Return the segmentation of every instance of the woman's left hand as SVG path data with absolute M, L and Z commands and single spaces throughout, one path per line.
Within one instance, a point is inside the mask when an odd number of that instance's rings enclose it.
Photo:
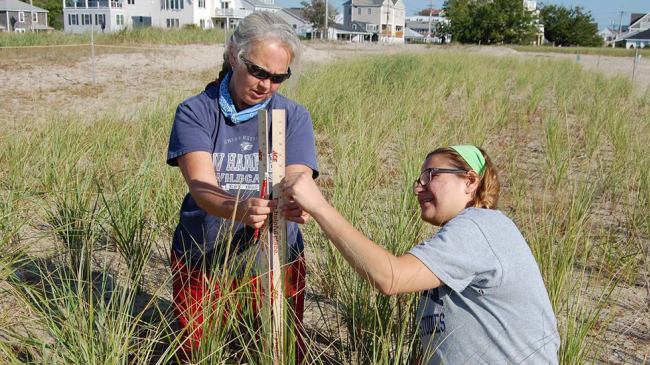
M 288 220 L 300 224 L 304 224 L 308 222 L 310 218 L 310 214 L 300 208 L 300 206 L 294 201 L 288 201 L 283 205 L 282 210 L 282 215 Z
M 307 172 L 299 172 L 301 173 L 287 174 L 282 182 L 282 188 L 287 198 L 295 202 L 301 210 L 313 215 L 318 209 L 322 209 L 328 205 L 314 181 L 311 174 Z

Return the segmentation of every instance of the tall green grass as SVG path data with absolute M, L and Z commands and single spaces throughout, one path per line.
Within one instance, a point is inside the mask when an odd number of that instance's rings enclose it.
M 213 29 L 179 28 L 168 29 L 156 27 L 126 29 L 113 33 L 103 33 L 96 29 L 94 36 L 94 42 L 99 45 L 104 44 L 109 45 L 129 43 L 140 44 L 158 44 L 173 45 L 196 44 L 223 44 L 225 39 L 229 36 L 229 32 L 221 29 Z M 20 34 L 6 33 L 0 33 L 0 47 L 46 46 L 53 45 L 90 44 L 90 32 L 78 34 L 63 33 L 58 31 L 49 33 L 34 33 L 28 32 Z
M 648 96 L 637 97 L 628 81 L 587 72 L 574 63 L 480 56 L 461 52 L 352 59 L 307 71 L 287 94 L 310 109 L 316 135 L 321 177 L 317 180 L 334 206 L 367 236 L 399 255 L 436 232 L 421 221 L 411 187 L 427 152 L 444 145 L 472 143 L 485 147 L 499 168 L 502 185 L 500 208 L 517 223 L 532 248 L 547 286 L 562 339 L 561 364 L 595 362 L 609 344 L 602 342 L 617 304 L 618 289 L 641 284 L 648 270 L 650 160 L 646 152 L 650 137 Z M 50 224 L 43 242 L 60 245 L 46 253 L 26 251 L 23 262 L 49 262 L 28 270 L 33 280 L 11 280 L 10 297 L 30 310 L 22 314 L 29 325 L 27 334 L 10 326 L 0 329 L 0 357 L 10 363 L 163 363 L 173 360 L 180 345 L 171 308 L 168 250 L 186 185 L 177 170 L 165 166 L 165 154 L 175 107 L 186 95 L 171 94 L 139 110 L 129 121 L 108 114 L 96 116 L 54 116 L 49 123 L 8 128 L 0 138 L 0 243 L 23 250 L 31 241 L 18 229 L 27 217 Z M 308 339 L 309 363 L 408 364 L 419 353 L 416 313 L 418 294 L 384 297 L 361 280 L 313 223 L 304 227 L 309 269 L 308 289 L 323 320 L 307 326 L 321 337 Z M 229 275 L 215 276 L 226 288 L 219 297 L 208 295 L 203 305 L 205 316 L 201 350 L 193 353 L 193 363 L 272 363 L 267 347 L 259 340 L 263 326 L 248 305 L 236 316 L 232 309 L 250 294 L 242 283 L 232 286 Z M 242 271 L 251 272 L 252 262 L 245 262 Z M 197 80 L 197 91 L 206 80 Z
M 554 47 L 546 46 L 542 47 L 532 46 L 508 46 L 511 48 L 520 52 L 529 52 L 552 53 L 570 54 L 593 55 L 598 55 L 618 57 L 634 57 L 636 50 L 634 49 L 617 48 L 605 47 Z M 640 52 L 644 57 L 650 56 L 650 50 L 646 49 L 641 49 Z

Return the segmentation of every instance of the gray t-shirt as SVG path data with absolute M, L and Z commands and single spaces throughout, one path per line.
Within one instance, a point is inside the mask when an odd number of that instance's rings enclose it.
M 214 170 L 218 181 L 223 189 L 243 200 L 249 197 L 259 197 L 258 154 L 257 116 L 239 124 L 235 124 L 223 115 L 218 105 L 219 86 L 215 85 L 195 96 L 184 101 L 178 106 L 171 132 L 166 163 L 172 166 L 178 166 L 177 157 L 195 151 L 205 151 L 212 155 Z M 174 234 L 172 249 L 185 260 L 189 260 L 195 266 L 205 262 L 210 265 L 220 265 L 225 258 L 225 252 L 238 256 L 245 253 L 254 242 L 254 230 L 240 222 L 221 218 L 211 215 L 199 207 L 192 195 L 188 193 L 181 206 L 179 223 Z M 313 128 L 309 112 L 301 105 L 286 98 L 275 92 L 266 109 L 284 109 L 286 113 L 286 165 L 303 164 L 313 169 L 315 179 L 318 175 Z M 296 223 L 288 222 L 288 239 L 290 260 L 294 260 L 303 249 L 302 237 Z
M 514 223 L 500 212 L 495 210 L 468 208 L 446 223 L 437 234 L 409 251 L 426 265 L 446 285 L 423 292 L 418 310 L 419 330 L 425 360 L 428 365 L 447 364 L 558 364 L 557 353 L 560 343 L 555 316 L 537 264 L 527 243 Z

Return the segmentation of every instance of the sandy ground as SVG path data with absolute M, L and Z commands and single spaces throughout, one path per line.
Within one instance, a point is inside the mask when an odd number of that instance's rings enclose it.
M 52 115 L 52 111 L 67 113 L 100 113 L 107 110 L 119 110 L 126 118 L 134 106 L 158 97 L 165 92 L 177 92 L 185 94 L 202 86 L 218 73 L 222 60 L 223 47 L 219 45 L 164 46 L 154 46 L 144 49 L 98 48 L 95 64 L 95 84 L 93 84 L 92 64 L 88 49 L 61 49 L 59 54 L 44 56 L 32 54 L 26 57 L 15 54 L 8 56 L 0 51 L 0 122 L 12 124 L 32 120 L 39 120 Z M 446 48 L 428 48 L 422 45 L 350 44 L 334 44 L 312 43 L 305 47 L 303 70 L 315 63 L 327 63 L 338 59 L 360 55 L 385 54 L 411 52 L 444 52 Z M 583 55 L 579 62 L 586 68 L 600 71 L 608 75 L 619 75 L 632 78 L 633 60 L 629 58 Z M 502 56 L 575 60 L 576 56 L 571 54 L 521 53 L 508 48 L 496 47 L 456 47 L 455 50 Z M 645 93 L 650 88 L 650 59 L 642 59 L 637 68 L 635 78 L 635 87 L 638 93 Z
M 180 46 L 154 47 L 136 50 L 115 48 L 99 49 L 96 58 L 96 84 L 93 84 L 91 60 L 87 50 L 72 49 L 46 55 L 35 53 L 24 56 L 0 51 L 0 128 L 45 120 L 55 114 L 83 114 L 92 116 L 110 111 L 119 113 L 123 118 L 131 118 L 134 109 L 171 93 L 186 95 L 201 88 L 218 74 L 222 60 L 223 47 L 219 45 Z M 647 363 L 650 352 L 650 318 L 647 288 L 639 285 L 619 290 L 620 305 L 614 314 L 617 320 L 606 336 L 607 349 L 602 352 L 602 363 L 621 364 Z M 392 46 L 383 44 L 365 45 L 310 43 L 305 48 L 303 69 L 349 57 L 369 55 L 458 51 L 507 57 L 534 58 L 547 58 L 576 61 L 575 55 L 532 53 L 520 53 L 509 48 L 485 47 L 430 48 L 419 45 Z M 596 70 L 609 76 L 618 75 L 631 78 L 633 63 L 631 58 L 583 55 L 579 62 L 584 68 Z M 639 95 L 650 89 L 650 59 L 643 59 L 637 67 L 634 86 Z M 305 315 L 308 320 L 318 322 L 322 320 L 319 310 L 312 306 Z M 6 303 L 0 303 L 0 308 L 5 307 Z M 321 326 L 313 322 L 314 327 Z
M 45 111 L 54 111 L 78 113 L 100 113 L 107 110 L 119 110 L 127 117 L 134 104 L 139 105 L 166 92 L 186 93 L 199 88 L 218 73 L 222 60 L 223 46 L 190 45 L 184 46 L 152 47 L 135 51 L 125 48 L 99 48 L 95 61 L 95 84 L 93 84 L 92 62 L 86 49 L 61 50 L 61 57 L 31 55 L 25 58 L 18 56 L 7 57 L 0 52 L 0 101 L 0 122 L 12 124 L 34 119 L 39 120 L 51 115 Z M 327 63 L 338 59 L 362 55 L 414 52 L 422 53 L 445 51 L 440 48 L 430 48 L 420 45 L 366 45 L 312 43 L 304 49 L 304 69 L 315 63 Z M 586 68 L 600 71 L 608 75 L 632 76 L 633 60 L 628 58 L 583 55 L 579 62 Z M 577 56 L 568 54 L 530 53 L 521 53 L 508 48 L 494 47 L 460 47 L 452 49 L 483 54 L 529 58 L 547 58 L 575 60 Z M 641 94 L 650 88 L 650 59 L 642 59 L 637 68 L 635 79 L 635 89 Z M 64 56 L 68 53 L 78 54 L 78 57 Z

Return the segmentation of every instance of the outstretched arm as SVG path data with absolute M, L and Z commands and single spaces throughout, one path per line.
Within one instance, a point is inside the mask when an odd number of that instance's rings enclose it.
M 305 173 L 300 173 L 285 176 L 283 187 L 284 193 L 313 217 L 330 240 L 359 275 L 384 294 L 410 293 L 438 287 L 443 284 L 422 262 L 413 255 L 407 254 L 397 257 L 369 239 L 356 229 L 337 211 L 327 203 L 309 174 Z

